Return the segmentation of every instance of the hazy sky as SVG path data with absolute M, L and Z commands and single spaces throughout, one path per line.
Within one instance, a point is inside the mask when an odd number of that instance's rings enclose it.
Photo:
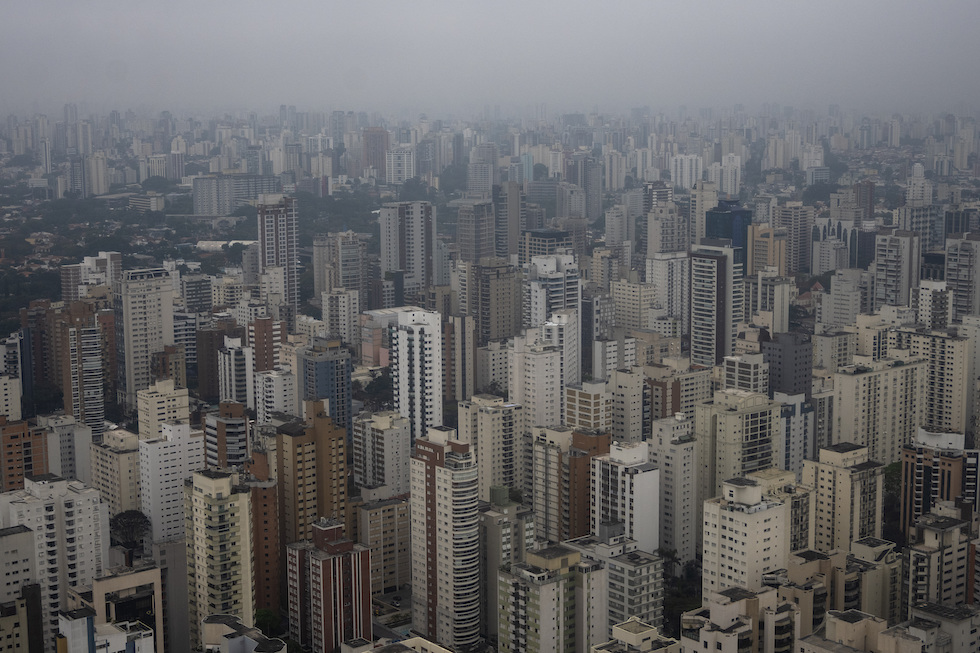
M 5 0 L 0 3 L 0 112 L 58 111 L 66 101 L 77 101 L 93 112 L 109 109 L 236 110 L 276 111 L 279 103 L 295 104 L 301 110 L 340 109 L 470 114 L 497 103 L 505 114 L 524 105 L 546 102 L 549 110 L 614 111 L 644 104 L 656 108 L 746 105 L 752 111 L 766 101 L 825 109 L 830 102 L 865 111 L 946 110 L 973 112 L 980 104 L 980 3 L 976 0 L 892 0 L 787 0 L 583 1 L 441 0 L 359 2 L 128 0 Z

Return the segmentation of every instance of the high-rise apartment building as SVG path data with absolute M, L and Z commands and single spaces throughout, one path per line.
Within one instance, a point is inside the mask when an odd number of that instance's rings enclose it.
M 188 389 L 175 387 L 174 380 L 167 379 L 158 382 L 148 388 L 137 393 L 139 428 L 140 439 L 146 439 L 158 437 L 162 432 L 162 424 L 169 421 L 185 422 L 190 419 Z
M 671 183 L 676 187 L 687 189 L 693 188 L 696 182 L 702 180 L 702 170 L 703 162 L 701 156 L 696 154 L 686 154 L 675 156 L 671 158 Z
M 972 427 L 971 420 L 973 390 L 970 386 L 975 374 L 973 367 L 974 356 L 972 339 L 956 335 L 956 331 L 927 330 L 908 327 L 900 327 L 888 333 L 888 349 L 890 353 L 900 349 L 908 350 L 909 355 L 926 361 L 923 411 L 920 415 L 920 425 L 928 429 L 963 433 Z
M 920 427 L 914 441 L 903 445 L 902 456 L 901 527 L 907 536 L 914 528 L 915 520 L 930 512 L 942 502 L 962 501 L 973 505 L 975 511 L 980 495 L 980 449 L 965 449 L 965 436 L 961 433 L 952 433 L 943 429 L 929 430 Z
M 721 495 L 705 501 L 703 510 L 704 514 L 702 590 L 704 596 L 731 588 L 758 591 L 764 589 L 763 574 L 778 569 L 785 569 L 790 551 L 788 539 L 789 505 L 766 496 L 762 483 L 743 477 L 735 477 L 721 482 Z
M 691 301 L 691 259 L 687 251 L 681 252 L 657 253 L 646 259 L 646 282 L 654 286 L 653 305 L 659 318 L 672 318 L 680 324 L 680 333 L 689 334 Z
M 353 366 L 351 353 L 340 340 L 314 337 L 309 345 L 298 351 L 296 364 L 298 388 L 301 401 L 312 401 L 329 400 L 329 415 L 337 426 L 344 429 L 350 429 L 352 416 L 351 377 Z
M 718 188 L 715 182 L 703 181 L 699 178 L 693 186 L 691 192 L 689 216 L 691 244 L 695 249 L 701 244 L 701 240 L 706 237 L 706 212 L 718 206 Z
M 649 553 L 657 552 L 660 548 L 660 469 L 650 461 L 647 442 L 620 443 L 615 441 L 610 447 L 610 453 L 592 458 L 592 533 L 597 534 L 616 525 L 621 525 L 625 536 L 637 542 L 640 550 Z
M 580 312 L 581 300 L 581 284 L 580 273 L 573 254 L 565 253 L 531 258 L 524 286 L 523 309 L 523 323 L 525 327 L 536 327 L 546 321 L 551 314 L 562 309 L 574 309 Z
M 605 619 L 589 601 L 590 595 L 600 584 L 598 580 L 606 575 L 606 570 L 595 561 L 584 559 L 580 552 L 561 545 L 555 545 L 527 553 L 525 561 L 514 564 L 509 569 L 498 573 L 499 593 L 491 599 L 496 605 L 498 616 L 498 651 L 510 653 L 550 650 L 567 652 L 584 650 L 597 644 L 589 635 L 606 635 Z
M 882 305 L 909 306 L 912 289 L 917 285 L 921 261 L 921 243 L 919 235 L 915 232 L 892 229 L 885 229 L 878 232 L 875 243 L 874 278 L 874 300 L 873 307 L 876 312 Z
M 457 440 L 455 431 L 447 427 L 435 426 L 429 428 L 424 437 L 417 437 L 411 464 L 411 499 L 413 519 L 412 524 L 412 609 L 414 627 L 444 645 L 460 649 L 476 645 L 480 640 L 480 588 L 481 568 L 478 501 L 478 471 L 470 446 Z
M 334 520 L 320 519 L 313 524 L 313 539 L 287 544 L 286 578 L 288 591 L 290 639 L 318 651 L 338 651 L 342 643 L 355 639 L 372 640 L 371 572 L 370 549 L 345 537 L 343 524 Z
M 371 594 L 376 594 L 394 591 L 411 582 L 411 519 L 410 500 L 405 497 L 367 501 L 357 507 L 358 541 L 371 549 Z
M 0 492 L 7 492 L 24 489 L 25 479 L 49 473 L 49 459 L 61 455 L 60 450 L 49 452 L 47 435 L 44 429 L 33 426 L 24 420 L 8 421 L 8 417 L 0 415 Z
M 526 198 L 519 180 L 513 179 L 493 187 L 493 202 L 495 213 L 495 255 L 507 259 L 519 253 L 520 236 L 526 227 Z
M 802 483 L 816 492 L 817 506 L 815 525 L 815 548 L 819 551 L 849 550 L 852 542 L 867 537 L 881 538 L 884 467 L 870 458 L 868 447 L 846 442 L 819 449 L 818 461 L 804 460 Z
M 204 419 L 204 430 L 206 449 L 206 463 L 208 467 L 223 469 L 231 467 L 240 468 L 245 465 L 249 458 L 248 443 L 248 421 L 243 404 L 235 402 L 220 402 L 217 412 L 209 412 Z
M 101 286 L 111 287 L 113 283 L 122 277 L 122 253 L 113 251 L 100 251 L 96 257 L 84 257 L 81 263 L 60 266 L 61 275 L 62 301 L 67 302 L 76 301 L 88 296 L 88 287 Z
M 558 542 L 588 534 L 591 530 L 591 457 L 609 454 L 610 438 L 608 433 L 576 431 L 564 426 L 554 426 L 549 428 L 535 427 L 531 435 L 530 492 L 524 492 L 532 497 L 535 517 L 535 527 L 538 540 Z
M 392 324 L 390 334 L 392 375 L 396 409 L 401 415 L 409 420 L 413 441 L 427 432 L 430 427 L 442 425 L 443 417 L 443 355 L 441 314 L 419 310 L 398 313 L 397 326 Z
M 393 411 L 374 413 L 362 413 L 354 418 L 352 430 L 353 480 L 358 487 L 385 488 L 386 498 L 398 496 L 408 493 L 410 489 L 409 467 L 408 463 L 411 449 L 411 431 L 408 419 Z
M 693 420 L 681 413 L 652 421 L 649 445 L 649 461 L 660 469 L 660 482 L 659 499 L 660 547 L 674 551 L 678 561 L 682 564 L 695 559 L 697 552 L 697 530 L 701 527 L 696 521 L 698 512 L 696 504 L 698 499 L 698 444 L 693 436 Z
M 510 499 L 510 490 L 505 487 L 495 487 L 491 489 L 489 504 L 480 507 L 480 538 L 485 561 L 481 583 L 482 625 L 489 643 L 493 646 L 498 640 L 499 614 L 497 574 L 501 571 L 506 571 L 512 564 L 524 562 L 527 552 L 535 547 L 533 512 L 529 506 L 518 503 Z
M 778 206 L 773 216 L 772 227 L 776 229 L 785 229 L 786 235 L 786 275 L 794 275 L 810 271 L 811 243 L 811 232 L 814 226 L 816 211 L 813 206 L 805 206 L 799 201 L 790 201 Z
M 118 402 L 131 412 L 137 408 L 137 393 L 151 385 L 151 362 L 153 353 L 163 351 L 165 346 L 174 344 L 173 311 L 173 285 L 167 271 L 161 268 L 124 271 L 113 287 L 113 299 L 116 316 L 115 323 L 116 357 L 119 368 L 118 379 Z
M 213 470 L 202 470 L 193 472 L 192 478 L 184 482 L 184 502 L 190 631 L 191 646 L 202 646 L 204 641 L 202 629 L 205 618 L 215 615 L 233 615 L 249 626 L 255 621 L 255 594 L 253 570 L 252 505 L 248 488 L 239 484 L 237 474 Z
M 109 544 L 109 519 L 106 507 L 100 500 L 99 492 L 77 481 L 69 481 L 50 474 L 42 474 L 25 480 L 24 489 L 0 494 L 0 528 L 25 526 L 33 531 L 33 545 L 34 565 L 41 588 L 41 607 L 44 624 L 44 650 L 55 650 L 54 640 L 58 630 L 59 611 L 67 609 L 69 589 L 91 584 L 94 579 L 103 575 L 107 565 Z
M 910 535 L 906 566 L 907 602 L 903 609 L 908 611 L 927 602 L 947 606 L 962 606 L 969 602 L 975 582 L 970 573 L 973 558 L 969 522 L 947 514 L 928 513 L 916 520 L 914 530 Z
M 121 429 L 114 429 L 105 433 L 101 442 L 92 442 L 90 452 L 92 467 L 91 484 L 94 489 L 98 490 L 110 516 L 114 516 L 122 512 L 139 509 L 140 494 L 139 439 L 137 434 Z
M 524 418 L 522 405 L 492 395 L 474 395 L 470 400 L 458 402 L 458 439 L 462 442 L 469 444 L 474 455 L 478 470 L 479 486 L 479 498 L 483 501 L 490 501 L 493 487 L 521 488 L 525 479 L 521 479 L 522 466 Z
M 496 250 L 494 204 L 487 200 L 460 200 L 457 221 L 457 240 L 460 250 L 460 260 L 475 263 L 482 259 L 495 256 Z
M 398 202 L 384 204 L 380 210 L 379 218 L 381 233 L 381 274 L 404 272 L 404 291 L 408 294 L 418 294 L 434 283 L 435 267 L 434 261 L 436 244 L 436 212 L 431 203 L 422 201 Z
M 965 315 L 974 315 L 980 313 L 980 233 L 956 233 L 947 235 L 945 246 L 945 280 L 950 293 L 953 306 L 953 321 L 959 321 Z
M 140 440 L 138 444 L 140 487 L 140 509 L 150 520 L 151 529 L 147 536 L 151 542 L 166 542 L 182 538 L 185 533 L 183 490 L 185 482 L 194 472 L 205 468 L 205 436 L 199 431 L 192 430 L 189 424 L 169 422 L 162 425 L 160 435 L 149 439 Z
M 721 495 L 723 481 L 772 467 L 781 467 L 783 459 L 783 423 L 781 417 L 781 405 L 769 399 L 767 395 L 737 390 L 724 390 L 715 392 L 713 400 L 696 405 L 694 431 L 699 443 L 701 461 L 699 468 L 702 500 Z
M 320 517 L 336 519 L 346 524 L 348 519 L 346 431 L 335 424 L 320 402 L 306 402 L 306 422 L 296 421 L 280 425 L 276 431 L 276 478 L 278 482 L 280 529 L 282 541 L 288 543 L 312 538 L 312 524 Z
M 259 261 L 259 274 L 265 273 L 274 268 L 281 268 L 283 272 L 285 293 L 280 303 L 291 307 L 294 316 L 299 304 L 299 266 L 298 211 L 295 198 L 281 195 L 264 195 L 259 197 L 258 209 Z
M 737 258 L 737 250 L 729 246 L 702 244 L 691 253 L 691 364 L 709 367 L 720 364 L 724 357 L 733 354 L 738 324 L 743 318 L 744 292 L 742 275 L 743 265 Z
M 926 361 L 909 357 L 872 361 L 865 359 L 858 363 L 840 368 L 833 376 L 834 390 L 833 425 L 831 431 L 834 443 L 848 442 L 868 447 L 870 459 L 887 465 L 901 460 L 902 445 L 912 441 L 922 420 L 925 399 Z

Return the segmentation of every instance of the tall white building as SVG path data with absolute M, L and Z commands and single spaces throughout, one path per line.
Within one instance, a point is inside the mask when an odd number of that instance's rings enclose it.
M 719 189 L 721 193 L 727 194 L 733 196 L 738 196 L 741 185 L 741 157 L 730 152 L 722 157 Z
M 540 341 L 550 343 L 561 348 L 561 366 L 562 374 L 561 383 L 565 386 L 578 384 L 581 380 L 582 360 L 581 356 L 582 348 L 581 344 L 579 311 L 574 309 L 560 309 L 550 315 L 548 319 L 540 326 Z
M 415 149 L 409 145 L 403 145 L 403 146 L 386 151 L 386 179 L 387 183 L 396 185 L 405 183 L 408 180 L 416 176 L 415 167 L 416 160 Z
M 191 431 L 189 423 L 162 423 L 160 436 L 139 441 L 140 477 L 140 509 L 150 520 L 151 528 L 149 539 L 153 542 L 163 542 L 183 538 L 185 525 L 183 493 L 184 483 L 197 470 L 203 469 L 205 465 L 205 439 L 203 431 Z
M 362 413 L 354 418 L 352 432 L 353 464 L 353 482 L 360 487 L 372 487 L 385 486 L 389 497 L 399 496 L 408 493 L 410 489 L 409 461 L 411 452 L 411 432 L 409 420 L 393 411 L 374 413 Z
M 379 218 L 381 234 L 381 274 L 398 271 L 404 271 L 404 288 L 406 293 L 418 293 L 434 283 L 434 258 L 436 243 L 436 209 L 428 202 L 416 201 L 414 202 L 398 202 L 384 204 L 380 210 Z
M 292 306 L 295 312 L 299 307 L 299 259 L 298 210 L 295 198 L 281 195 L 260 195 L 258 205 L 259 269 L 260 274 L 271 268 L 283 268 L 285 281 L 285 296 L 282 303 Z
M 789 554 L 788 537 L 790 510 L 787 504 L 764 495 L 763 486 L 757 481 L 737 476 L 721 483 L 721 495 L 704 502 L 702 589 L 703 597 L 733 587 L 754 591 L 763 590 L 763 574 L 778 569 L 786 569 Z
M 536 343 L 523 336 L 514 337 L 513 348 L 509 350 L 510 362 L 508 384 L 508 396 L 511 400 L 524 406 L 524 422 L 527 428 L 535 426 L 550 426 L 562 423 L 562 403 L 563 390 L 561 382 L 562 371 L 561 364 L 562 351 L 558 346 L 547 343 Z
M 153 353 L 163 351 L 165 346 L 174 344 L 174 328 L 173 285 L 167 271 L 161 268 L 124 271 L 113 287 L 113 299 L 116 316 L 115 329 L 119 372 L 118 401 L 130 411 L 137 409 L 137 393 L 151 385 L 151 361 Z
M 597 534 L 615 524 L 622 524 L 624 536 L 637 541 L 640 550 L 650 553 L 658 552 L 660 545 L 660 504 L 659 500 L 661 477 L 660 469 L 649 460 L 649 450 L 646 442 L 619 443 L 613 442 L 607 455 L 592 457 L 592 533 Z
M 425 437 L 416 438 L 415 451 L 411 461 L 412 563 L 412 612 L 414 628 L 444 645 L 458 650 L 477 644 L 480 639 L 480 599 L 481 567 L 478 500 L 478 470 L 469 445 L 459 442 L 453 429 L 439 426 L 430 428 Z
M 682 333 L 689 333 L 690 325 L 691 259 L 689 254 L 685 251 L 656 253 L 646 259 L 646 281 L 654 286 L 654 306 L 662 316 L 679 319 Z
M 299 415 L 299 402 L 296 375 L 285 369 L 275 369 L 254 373 L 254 404 L 257 424 L 269 424 L 274 413 L 282 413 L 288 415 Z
M 742 276 L 743 264 L 736 261 L 735 249 L 727 246 L 711 246 L 702 244 L 691 254 L 691 364 L 709 367 L 720 364 L 725 356 L 733 354 L 738 325 L 744 318 L 744 285 Z
M 398 312 L 397 325 L 390 328 L 390 356 L 396 409 L 401 415 L 409 420 L 413 441 L 427 432 L 430 427 L 443 425 L 443 344 L 441 318 L 440 313 L 419 310 Z
M 921 263 L 921 239 L 919 233 L 893 229 L 885 229 L 878 232 L 875 240 L 874 281 L 874 302 L 873 307 L 876 312 L 882 305 L 906 306 L 910 304 L 911 292 L 918 282 Z
M 671 162 L 671 183 L 676 187 L 680 187 L 684 189 L 690 189 L 694 187 L 695 182 L 702 180 L 702 172 L 703 162 L 701 156 L 694 154 L 685 154 L 672 157 Z
M 46 650 L 55 650 L 54 639 L 58 631 L 58 613 L 68 608 L 69 589 L 91 584 L 94 579 L 103 575 L 107 565 L 109 543 L 109 519 L 106 505 L 101 502 L 99 492 L 77 481 L 68 481 L 53 475 L 45 474 L 25 479 L 25 489 L 0 494 L 0 527 L 26 526 L 33 531 L 34 551 L 34 564 L 41 589 L 41 609 Z
M 329 336 L 341 338 L 344 342 L 355 346 L 360 343 L 360 291 L 342 288 L 336 288 L 321 295 L 322 320 L 325 324 Z
M 693 436 L 693 420 L 681 413 L 674 416 L 652 421 L 651 437 L 649 441 L 650 461 L 660 469 L 660 486 L 659 495 L 660 547 L 674 551 L 678 561 L 682 564 L 695 560 L 697 553 L 697 533 L 701 526 L 697 521 L 698 481 L 698 461 L 697 442 Z
M 523 296 L 523 323 L 525 327 L 535 327 L 545 322 L 549 316 L 561 309 L 574 309 L 581 312 L 581 284 L 580 273 L 573 253 L 564 253 L 545 256 L 533 256 L 528 267 Z
M 474 453 L 479 474 L 479 496 L 482 501 L 490 501 L 492 488 L 496 486 L 519 488 L 523 486 L 521 457 L 523 453 L 522 449 L 524 420 L 523 409 L 521 405 L 493 395 L 474 395 L 470 400 L 458 402 L 458 440 L 469 444 Z
M 225 346 L 218 351 L 218 363 L 219 397 L 221 401 L 233 401 L 246 404 L 254 409 L 254 397 L 252 392 L 254 360 L 251 347 L 243 346 L 241 338 L 230 338 L 225 336 Z

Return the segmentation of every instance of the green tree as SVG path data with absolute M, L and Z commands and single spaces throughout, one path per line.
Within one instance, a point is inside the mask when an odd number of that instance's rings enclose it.
M 146 191 L 152 191 L 162 193 L 170 192 L 174 188 L 175 184 L 166 178 L 159 176 L 153 176 L 148 178 L 141 183 L 142 188 Z
M 399 201 L 433 201 L 433 195 L 430 191 L 430 187 L 422 181 L 420 177 L 415 177 L 406 180 L 399 190 Z
M 255 626 L 261 630 L 263 634 L 270 638 L 280 633 L 280 617 L 273 611 L 266 608 L 261 608 L 256 611 L 254 619 Z
M 549 175 L 549 170 L 547 165 L 539 163 L 535 163 L 533 167 L 533 180 L 538 181 L 547 179 Z
M 110 532 L 112 539 L 128 549 L 135 549 L 149 530 L 151 526 L 149 518 L 139 510 L 128 510 L 113 516 L 110 521 Z

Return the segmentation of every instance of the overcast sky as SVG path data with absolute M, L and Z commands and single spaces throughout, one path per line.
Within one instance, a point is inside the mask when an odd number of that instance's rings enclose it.
M 181 0 L 5 0 L 0 3 L 0 112 L 58 111 L 67 100 L 98 113 L 111 108 L 185 111 L 242 110 L 274 113 L 282 102 L 303 110 L 343 109 L 467 116 L 498 104 L 505 116 L 523 106 L 546 102 L 549 110 L 614 111 L 642 105 L 659 108 L 745 105 L 751 111 L 768 102 L 825 110 L 830 103 L 869 112 L 949 110 L 972 114 L 980 104 L 980 1 L 762 0 L 607 1 L 455 0 L 308 2 Z

